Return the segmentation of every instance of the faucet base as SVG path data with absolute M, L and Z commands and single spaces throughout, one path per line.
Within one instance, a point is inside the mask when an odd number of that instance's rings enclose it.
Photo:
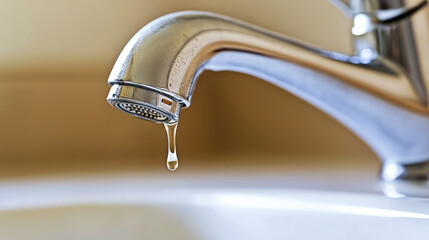
M 387 196 L 394 197 L 412 196 L 417 197 L 429 197 L 429 160 L 414 164 L 402 164 L 394 162 L 385 162 L 382 167 L 381 171 L 380 176 L 382 180 L 382 187 L 384 192 Z

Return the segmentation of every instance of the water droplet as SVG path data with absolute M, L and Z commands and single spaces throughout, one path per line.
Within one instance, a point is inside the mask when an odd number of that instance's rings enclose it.
M 164 124 L 165 129 L 166 129 L 168 141 L 168 149 L 167 164 L 167 168 L 171 171 L 173 171 L 177 169 L 178 165 L 178 161 L 176 149 L 176 133 L 178 122 L 171 124 Z
M 177 169 L 178 165 L 178 161 L 167 161 L 167 168 L 171 171 L 173 171 Z

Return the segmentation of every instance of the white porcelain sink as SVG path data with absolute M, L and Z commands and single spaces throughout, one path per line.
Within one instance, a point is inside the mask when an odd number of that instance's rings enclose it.
M 278 186 L 256 188 L 243 185 L 239 181 L 229 180 L 227 184 L 205 184 L 203 179 L 197 184 L 189 185 L 187 181 L 170 179 L 164 180 L 148 178 L 117 177 L 113 178 L 82 179 L 76 180 L 37 180 L 0 183 L 0 239 L 14 240 L 29 239 L 63 239 L 119 239 L 123 240 L 140 239 L 217 239 L 342 239 L 414 239 L 429 240 L 429 200 L 408 198 L 391 199 L 376 193 L 362 193 L 327 190 L 295 190 Z M 199 182 L 192 178 L 192 182 Z

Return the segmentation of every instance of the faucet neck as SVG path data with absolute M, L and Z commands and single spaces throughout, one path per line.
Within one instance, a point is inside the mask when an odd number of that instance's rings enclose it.
M 252 25 L 223 16 L 211 13 L 190 11 L 170 14 L 153 21 L 140 30 L 130 41 L 124 49 L 115 65 L 109 78 L 109 84 L 131 83 L 162 90 L 189 102 L 195 85 L 195 80 L 201 66 L 216 53 L 227 50 L 245 51 L 269 56 L 295 63 L 300 65 L 332 76 L 385 98 L 392 102 L 427 113 L 425 94 L 418 94 L 415 87 L 410 79 L 411 73 L 404 71 L 405 67 L 392 61 L 390 56 L 397 56 L 399 50 L 405 54 L 399 55 L 398 60 L 406 54 L 405 50 L 407 46 L 403 45 L 403 41 L 386 53 L 385 47 L 395 42 L 393 40 L 387 44 L 376 44 L 388 36 L 378 34 L 382 29 L 372 28 L 370 32 L 364 34 L 356 39 L 359 49 L 358 54 L 352 56 L 323 50 L 301 43 L 297 41 Z M 419 89 L 423 86 L 429 86 L 424 82 L 429 73 L 417 78 Z M 368 48 L 377 52 L 374 56 L 364 49 L 365 44 L 373 44 Z M 418 59 L 413 58 L 404 65 L 412 67 Z M 367 42 L 367 37 L 375 41 Z M 422 72 L 420 68 L 413 72 Z M 422 93 L 428 92 L 423 88 Z

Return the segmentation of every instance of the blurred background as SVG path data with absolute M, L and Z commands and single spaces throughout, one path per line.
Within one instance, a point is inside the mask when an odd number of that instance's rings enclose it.
M 350 53 L 351 39 L 337 36 L 348 36 L 351 22 L 326 0 L 215 0 L 122 0 L 80 0 L 68 1 L 46 0 L 0 0 L 0 28 L 1 32 L 0 57 L 0 178 L 5 177 L 68 172 L 68 173 L 127 170 L 166 172 L 167 139 L 163 126 L 133 118 L 111 107 L 105 100 L 109 89 L 107 78 L 116 59 L 125 44 L 139 29 L 152 20 L 167 13 L 183 10 L 205 10 L 231 16 L 278 32 L 327 49 Z M 178 151 L 180 162 L 178 172 L 185 173 L 203 169 L 214 173 L 222 171 L 237 170 L 247 173 L 266 169 L 280 172 L 293 165 L 312 166 L 316 161 L 326 167 L 376 165 L 377 157 L 359 138 L 328 116 L 289 93 L 253 77 L 231 72 L 206 72 L 200 77 L 190 108 L 182 111 L 178 131 Z M 259 98 L 248 97 L 256 95 L 263 96 Z

